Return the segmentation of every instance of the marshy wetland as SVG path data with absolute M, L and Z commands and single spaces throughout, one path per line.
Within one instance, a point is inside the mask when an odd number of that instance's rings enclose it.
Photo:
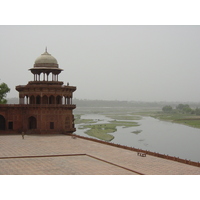
M 172 116 L 171 117 L 166 115 L 164 117 L 158 112 L 145 112 L 141 113 L 137 112 L 118 112 L 114 113 L 110 112 L 89 112 L 86 114 L 82 113 L 74 115 L 76 119 L 75 121 L 77 132 L 76 130 L 75 134 L 80 135 L 87 137 L 93 137 L 97 139 L 104 140 L 113 143 L 120 144 L 133 147 L 160 153 L 194 161 L 200 161 L 200 154 L 199 156 L 200 148 L 199 142 L 200 140 L 200 129 L 196 127 L 199 123 L 198 119 L 193 119 L 196 121 L 194 124 L 196 128 L 190 126 L 192 125 L 186 123 L 180 124 L 180 121 L 184 122 L 184 120 L 192 122 L 193 120 L 187 116 L 180 118 Z
M 95 117 L 98 119 L 87 119 L 81 118 L 81 115 L 77 115 L 76 117 L 75 124 L 82 124 L 77 128 L 82 129 L 87 129 L 84 133 L 90 136 L 107 141 L 110 141 L 114 139 L 114 135 L 109 134 L 109 133 L 113 133 L 117 131 L 117 127 L 119 126 L 124 128 L 129 127 L 139 126 L 140 125 L 136 122 L 130 121 L 124 121 L 127 120 L 131 120 L 140 119 L 139 117 L 133 116 L 114 115 L 110 115 L 105 117 L 112 119 L 110 121 L 106 121 L 106 123 L 96 123 L 99 122 L 103 122 L 106 120 L 99 119 L 98 120 L 99 116 Z

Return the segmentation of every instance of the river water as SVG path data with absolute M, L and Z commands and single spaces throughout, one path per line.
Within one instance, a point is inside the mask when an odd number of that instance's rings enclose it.
M 138 148 L 172 156 L 178 157 L 180 158 L 198 162 L 200 161 L 200 129 L 194 128 L 179 124 L 163 121 L 150 117 L 143 117 L 139 120 L 123 120 L 126 121 L 131 121 L 138 122 L 139 126 L 133 127 L 124 128 L 120 126 L 117 127 L 117 131 L 113 133 L 109 133 L 116 137 L 110 142 L 117 144 L 126 145 L 131 147 Z M 95 114 L 88 114 L 80 116 L 83 119 L 92 119 L 96 122 L 91 124 L 100 123 L 108 123 L 114 119 L 112 119 L 103 115 Z M 75 134 L 87 137 L 91 137 L 84 133 L 88 129 L 78 129 L 78 127 L 85 124 L 76 125 L 77 130 Z M 138 130 L 142 131 L 139 133 L 131 133 Z

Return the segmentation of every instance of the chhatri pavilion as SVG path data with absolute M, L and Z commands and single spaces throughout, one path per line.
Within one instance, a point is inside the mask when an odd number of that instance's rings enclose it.
M 76 130 L 74 126 L 74 118 L 73 111 L 76 107 L 76 105 L 72 104 L 73 94 L 77 87 L 67 85 L 63 85 L 63 82 L 58 80 L 58 76 L 63 70 L 59 68 L 58 62 L 52 55 L 48 53 L 46 48 L 44 53 L 39 56 L 35 61 L 34 66 L 30 70 L 34 77 L 34 81 L 29 81 L 27 85 L 20 85 L 16 86 L 16 89 L 19 93 L 19 104 L 0 104 L 0 133 L 11 133 L 15 132 L 19 133 L 24 132 L 28 134 L 37 134 L 54 133 L 71 134 Z

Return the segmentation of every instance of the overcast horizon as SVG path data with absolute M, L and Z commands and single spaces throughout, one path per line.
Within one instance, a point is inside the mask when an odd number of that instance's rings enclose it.
M 44 52 L 46 46 L 49 53 L 57 59 L 60 68 L 65 70 L 59 76 L 59 80 L 77 87 L 73 98 L 95 100 L 144 101 L 157 101 L 200 102 L 200 93 L 197 86 L 200 85 L 200 60 L 199 56 L 200 52 L 200 26 L 128 26 L 0 26 L 0 31 L 1 51 L 0 58 L 1 70 L 0 83 L 5 82 L 11 88 L 11 92 L 7 94 L 7 98 L 18 97 L 18 93 L 15 89 L 15 85 L 26 85 L 29 81 L 33 80 L 33 74 L 28 70 L 34 66 L 34 61 Z

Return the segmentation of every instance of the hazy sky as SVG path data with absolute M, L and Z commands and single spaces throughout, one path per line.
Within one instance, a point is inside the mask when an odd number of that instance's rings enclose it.
M 6 82 L 11 90 L 7 97 L 18 97 L 18 93 L 15 89 L 15 85 L 24 85 L 33 80 L 33 76 L 28 69 L 32 68 L 36 58 L 42 54 L 47 46 L 49 53 L 57 59 L 60 68 L 65 69 L 59 76 L 59 80 L 77 87 L 77 89 L 74 93 L 74 97 L 80 99 L 122 100 L 149 101 L 200 101 L 200 26 L 133 26 L 69 26 L 0 26 L 0 82 Z

